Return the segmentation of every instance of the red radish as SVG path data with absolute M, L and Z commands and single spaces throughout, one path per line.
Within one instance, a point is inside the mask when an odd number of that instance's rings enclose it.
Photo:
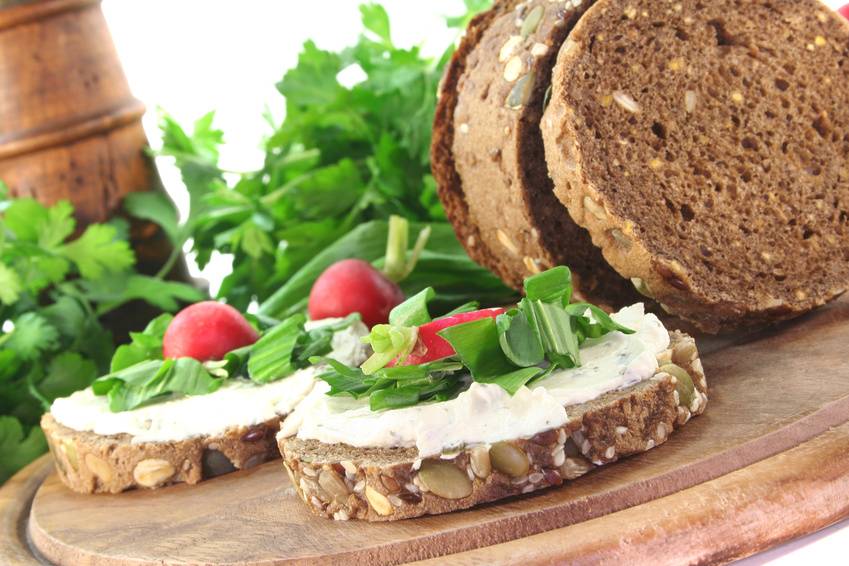
M 838 12 L 846 18 L 849 19 L 849 4 L 846 5 L 838 9 Z
M 238 348 L 252 344 L 257 341 L 259 335 L 239 311 L 231 306 L 215 301 L 206 301 L 189 306 L 178 313 L 169 325 L 163 338 L 163 358 L 193 358 L 199 361 L 220 360 L 229 352 Z
M 405 299 L 404 294 L 398 286 L 370 264 L 358 259 L 346 259 L 335 263 L 326 269 L 315 282 L 310 293 L 308 307 L 310 317 L 314 320 L 333 317 L 344 317 L 355 312 L 360 313 L 363 321 L 368 327 L 387 322 L 390 311 Z
M 448 357 L 455 354 L 453 347 L 436 333 L 445 328 L 487 317 L 495 318 L 507 310 L 503 308 L 489 308 L 455 315 L 435 320 L 419 327 L 417 342 L 409 356 L 405 360 L 404 365 L 417 365 Z

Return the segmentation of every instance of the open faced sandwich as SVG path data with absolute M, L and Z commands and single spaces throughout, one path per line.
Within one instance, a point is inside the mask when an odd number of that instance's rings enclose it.
M 368 338 L 374 353 L 358 368 L 328 357 L 313 361 L 328 365 L 315 388 L 283 423 L 278 438 L 284 464 L 300 497 L 316 514 L 337 519 L 393 520 L 451 511 L 560 484 L 623 457 L 654 448 L 707 406 L 707 386 L 695 342 L 685 334 L 669 331 L 639 303 L 609 315 L 594 305 L 573 302 L 570 270 L 560 266 L 529 278 L 524 283 L 525 298 L 513 309 L 460 310 L 432 320 L 427 307 L 431 289 L 412 297 L 391 311 L 390 324 L 374 326 Z
M 118 348 L 112 360 L 112 372 L 96 381 L 91 387 L 55 401 L 41 422 L 60 477 L 69 488 L 82 493 L 116 493 L 133 488 L 154 488 L 181 482 L 192 484 L 239 469 L 250 468 L 279 456 L 274 438 L 281 421 L 312 389 L 319 369 L 309 363 L 311 355 L 328 355 L 345 363 L 356 364 L 365 359 L 366 347 L 359 340 L 368 332 L 357 316 L 306 323 L 300 314 L 257 332 L 238 311 L 221 303 L 207 302 L 190 306 L 173 318 L 164 314 L 150 323 L 144 332 L 132 334 L 132 343 Z

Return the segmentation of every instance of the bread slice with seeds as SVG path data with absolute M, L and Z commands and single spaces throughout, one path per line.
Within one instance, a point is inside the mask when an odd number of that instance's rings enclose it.
M 213 392 L 202 395 L 170 397 L 123 412 L 111 412 L 108 397 L 95 395 L 91 388 L 54 401 L 50 411 L 42 417 L 41 424 L 60 479 L 72 490 L 81 493 L 116 493 L 135 488 L 158 488 L 178 483 L 193 484 L 241 469 L 248 469 L 280 456 L 275 437 L 282 422 L 314 388 L 317 374 L 324 370 L 320 366 L 308 366 L 278 380 L 260 385 L 241 377 L 229 379 Z M 360 339 L 369 329 L 357 322 L 333 334 L 331 356 L 345 363 L 360 364 L 367 358 L 369 349 Z M 307 322 L 308 328 L 316 328 L 339 319 Z
M 248 469 L 280 456 L 274 438 L 280 426 L 280 418 L 274 418 L 255 426 L 231 428 L 219 435 L 194 437 L 179 441 L 135 443 L 129 434 L 107 435 L 76 431 L 58 423 L 49 412 L 42 417 L 41 424 L 60 479 L 72 490 L 81 493 L 116 493 L 135 488 L 157 488 L 176 483 L 193 484 L 240 469 Z
M 582 16 L 559 52 L 550 99 L 542 124 L 547 162 L 557 195 L 577 223 L 586 228 L 610 265 L 670 311 L 709 331 L 775 321 L 799 315 L 842 294 L 849 284 L 849 88 L 849 24 L 816 0 L 675 0 L 600 0 Z
M 572 221 L 562 204 L 554 196 L 543 157 L 543 146 L 539 125 L 557 51 L 575 22 L 592 1 L 505 0 L 473 19 L 447 69 L 441 86 L 433 133 L 432 164 L 442 202 L 458 236 L 472 258 L 497 273 L 506 283 L 519 288 L 524 278 L 556 265 L 570 265 L 575 275 L 575 289 L 579 296 L 618 306 L 633 303 L 638 297 L 631 285 L 608 266 L 586 232 Z
M 651 449 L 663 443 L 673 431 L 704 411 L 707 403 L 707 385 L 695 343 L 691 337 L 674 330 L 670 335 L 670 347 L 658 355 L 659 369 L 653 376 L 626 389 L 611 392 L 586 403 L 567 407 L 568 421 L 563 426 L 541 432 L 530 438 L 518 438 L 489 445 L 469 446 L 453 453 L 421 460 L 416 448 L 367 449 L 277 435 L 285 467 L 298 494 L 314 514 L 339 520 L 356 519 L 387 521 L 448 512 L 557 485 L 581 476 L 595 467 L 614 462 L 620 458 Z

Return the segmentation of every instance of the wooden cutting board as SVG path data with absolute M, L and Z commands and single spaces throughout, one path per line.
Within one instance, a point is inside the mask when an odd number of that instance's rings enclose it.
M 343 563 L 386 564 L 447 556 L 460 564 L 533 563 L 562 560 L 594 563 L 617 559 L 638 563 L 658 563 L 727 561 L 820 528 L 849 514 L 849 419 L 849 298 L 793 322 L 764 332 L 699 341 L 711 393 L 707 411 L 655 450 L 595 471 L 570 484 L 538 494 L 448 515 L 379 524 L 333 522 L 311 516 L 297 499 L 279 462 L 193 486 L 178 486 L 153 492 L 139 491 L 116 496 L 77 496 L 63 487 L 44 460 L 35 463 L 0 490 L 0 556 L 7 555 L 13 563 L 33 564 L 32 551 L 57 564 L 110 565 L 181 563 L 262 565 L 292 563 Z

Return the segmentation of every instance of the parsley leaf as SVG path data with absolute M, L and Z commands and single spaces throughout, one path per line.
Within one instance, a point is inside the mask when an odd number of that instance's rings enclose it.
M 0 263 L 0 302 L 6 305 L 14 304 L 19 298 L 22 286 L 20 278 L 16 272 L 4 264 Z
M 116 230 L 113 226 L 93 224 L 89 226 L 80 238 L 64 246 L 63 251 L 64 256 L 73 261 L 84 278 L 91 279 L 99 279 L 106 273 L 118 273 L 132 266 L 135 261 L 134 255 L 127 242 L 116 239 Z
M 58 345 L 59 334 L 57 330 L 47 322 L 43 316 L 32 312 L 28 312 L 14 319 L 14 328 L 10 334 L 6 335 L 5 346 L 16 353 L 21 359 L 29 361 L 36 359 L 39 355 L 54 348 Z
M 393 43 L 390 20 L 381 5 L 370 2 L 360 7 L 363 32 L 355 44 L 338 52 L 321 49 L 311 40 L 304 44 L 296 66 L 286 72 L 277 86 L 286 118 L 264 140 L 265 159 L 261 170 L 248 172 L 224 172 L 217 161 L 223 134 L 213 126 L 213 114 L 207 114 L 191 127 L 183 127 L 165 113 L 159 121 L 164 140 L 161 155 L 173 157 L 180 170 L 190 197 L 189 215 L 180 228 L 174 229 L 174 213 L 163 206 L 144 206 L 134 197 L 127 200 L 129 211 L 160 223 L 169 234 L 179 234 L 181 243 L 190 239 L 199 264 L 203 266 L 215 251 L 234 255 L 234 269 L 220 287 L 219 296 L 243 311 L 254 299 L 262 305 L 262 313 L 281 319 L 300 310 L 325 258 L 354 257 L 373 262 L 384 255 L 385 227 L 371 224 L 398 214 L 421 227 L 433 222 L 433 230 L 450 232 L 450 242 L 432 236 L 404 290 L 411 295 L 432 284 L 425 281 L 432 274 L 446 279 L 445 284 L 433 285 L 452 307 L 477 297 L 484 301 L 511 298 L 512 294 L 496 278 L 469 260 L 446 222 L 430 169 L 429 152 L 437 89 L 447 57 L 431 60 L 417 47 L 403 48 Z M 441 254 L 438 268 L 425 272 L 430 254 Z M 400 279 L 406 272 L 390 263 L 385 271 Z M 467 5 L 468 10 L 482 10 L 486 4 L 478 0 Z
M 9 199 L 6 187 L 0 182 L 0 322 L 4 323 L 0 337 L 0 481 L 47 449 L 38 424 L 40 416 L 53 400 L 89 385 L 96 376 L 108 371 L 114 347 L 113 337 L 105 327 L 101 318 L 128 300 L 139 299 L 166 309 L 177 309 L 179 300 L 196 300 L 202 296 L 190 286 L 135 274 L 132 269 L 135 260 L 127 241 L 127 222 L 115 218 L 107 224 L 91 224 L 79 239 L 72 239 L 76 225 L 72 206 L 64 200 L 48 207 L 30 198 Z
M 40 428 L 36 426 L 30 428 L 27 434 L 18 418 L 10 416 L 0 416 L 0 484 L 6 481 L 11 475 L 47 450 L 46 440 Z

